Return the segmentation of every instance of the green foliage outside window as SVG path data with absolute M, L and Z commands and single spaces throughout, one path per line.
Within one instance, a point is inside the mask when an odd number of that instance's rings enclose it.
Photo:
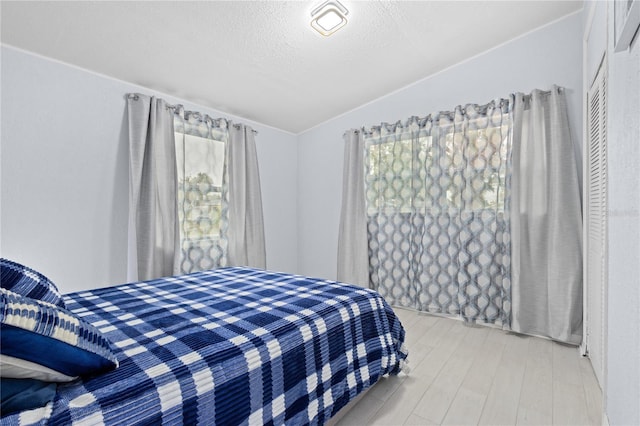
M 179 205 L 179 215 L 182 225 L 182 232 L 185 238 L 189 240 L 195 240 L 203 238 L 214 238 L 220 236 L 220 222 L 222 206 L 221 199 L 221 188 L 213 186 L 213 179 L 208 174 L 200 172 L 196 175 L 191 175 L 179 180 L 179 189 L 178 193 Z
M 463 132 L 450 131 L 439 136 L 438 143 L 433 143 L 432 136 L 381 139 L 370 141 L 366 149 L 366 194 L 369 215 L 381 210 L 405 213 L 424 210 L 435 211 L 474 211 L 487 210 L 504 211 L 504 192 L 506 177 L 506 158 L 508 138 L 508 126 L 491 127 Z

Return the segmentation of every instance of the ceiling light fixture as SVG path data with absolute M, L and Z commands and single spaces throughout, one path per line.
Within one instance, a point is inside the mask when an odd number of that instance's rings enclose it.
M 348 14 L 348 10 L 341 3 L 336 0 L 329 0 L 318 7 L 311 12 L 312 19 L 311 26 L 323 36 L 329 36 L 347 24 L 346 14 Z

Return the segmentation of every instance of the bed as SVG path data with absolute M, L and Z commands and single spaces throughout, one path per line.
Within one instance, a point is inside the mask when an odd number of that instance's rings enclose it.
M 67 310 L 96 328 L 109 342 L 119 365 L 110 371 L 57 384 L 54 400 L 41 408 L 11 413 L 0 418 L 3 425 L 46 424 L 217 424 L 221 425 L 260 424 L 324 424 L 342 408 L 385 375 L 398 374 L 404 367 L 407 356 L 402 325 L 386 302 L 374 291 L 337 282 L 249 268 L 232 267 L 69 294 L 62 297 Z

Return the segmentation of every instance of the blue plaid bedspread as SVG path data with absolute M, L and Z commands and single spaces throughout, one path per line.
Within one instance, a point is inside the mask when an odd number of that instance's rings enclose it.
M 28 411 L 2 418 L 2 424 L 156 424 L 281 425 L 323 424 L 358 394 L 371 386 L 383 375 L 399 373 L 408 354 L 403 346 L 404 330 L 392 310 L 375 291 L 336 282 L 246 268 L 224 268 L 186 275 L 69 294 L 64 297 L 68 308 L 99 328 L 116 347 L 120 368 L 106 374 L 59 385 L 55 400 L 44 409 Z

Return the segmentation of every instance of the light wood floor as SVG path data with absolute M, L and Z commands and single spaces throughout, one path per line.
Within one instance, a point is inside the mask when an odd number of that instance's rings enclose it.
M 581 357 L 577 348 L 538 338 L 517 335 L 486 327 L 470 327 L 457 320 L 426 315 L 395 308 L 406 330 L 406 342 L 409 352 L 410 373 L 382 379 L 338 422 L 338 426 L 357 425 L 547 425 L 600 425 L 602 417 L 601 392 L 588 359 Z

